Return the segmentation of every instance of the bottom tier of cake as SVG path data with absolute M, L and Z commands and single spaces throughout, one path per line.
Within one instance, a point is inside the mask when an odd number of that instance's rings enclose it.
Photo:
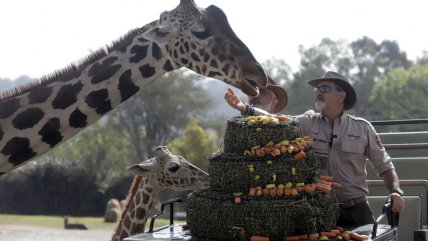
M 224 193 L 212 191 L 208 189 L 200 189 L 191 193 L 188 198 L 186 206 L 187 220 L 194 240 L 249 240 L 252 235 L 266 236 L 273 240 L 284 240 L 284 236 L 311 233 L 329 230 L 334 227 L 338 216 L 338 204 L 334 192 L 326 194 L 317 191 L 311 194 L 294 197 L 290 196 L 270 198 L 271 197 L 247 198 L 243 198 L 241 203 L 237 204 L 233 201 L 233 195 Z

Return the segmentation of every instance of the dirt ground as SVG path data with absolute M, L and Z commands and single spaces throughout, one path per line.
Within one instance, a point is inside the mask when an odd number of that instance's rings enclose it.
M 57 229 L 41 228 L 36 226 L 22 225 L 0 225 L 0 241 L 107 241 L 111 240 L 112 232 L 108 232 L 103 230 L 65 230 Z

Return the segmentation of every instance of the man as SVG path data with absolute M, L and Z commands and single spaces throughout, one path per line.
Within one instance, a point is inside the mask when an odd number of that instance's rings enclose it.
M 404 208 L 404 201 L 395 169 L 378 136 L 372 125 L 366 120 L 346 114 L 344 111 L 350 109 L 356 104 L 357 98 L 356 92 L 348 79 L 337 73 L 329 71 L 321 78 L 310 80 L 309 84 L 314 87 L 314 98 L 315 106 L 322 113 L 316 113 L 311 110 L 297 116 L 303 136 L 308 135 L 314 138 L 313 146 L 315 153 L 321 164 L 321 174 L 333 176 L 335 181 L 341 183 L 344 187 L 336 192 L 341 209 L 338 226 L 360 226 L 374 222 L 371 210 L 366 200 L 368 189 L 366 181 L 366 158 L 368 158 L 377 174 L 382 177 L 390 193 L 389 197 L 392 202 L 392 211 L 399 212 Z M 231 106 L 238 109 L 239 101 L 229 93 L 224 96 Z M 265 113 L 265 111 L 254 110 L 258 113 Z
M 285 89 L 275 84 L 274 80 L 269 79 L 270 84 L 265 88 L 259 90 L 259 95 L 254 97 L 250 96 L 248 98 L 249 103 L 247 104 L 242 103 L 238 96 L 229 88 L 225 96 L 226 101 L 233 107 L 238 110 L 245 115 L 258 115 L 272 113 L 278 113 L 286 107 L 288 100 L 288 96 Z M 252 113 L 256 111 L 258 113 Z

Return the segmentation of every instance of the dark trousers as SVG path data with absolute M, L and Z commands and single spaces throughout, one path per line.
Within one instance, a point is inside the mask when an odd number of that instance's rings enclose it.
M 373 213 L 372 212 L 369 204 L 366 200 L 354 206 L 347 208 L 341 208 L 339 218 L 337 222 L 337 225 L 341 227 L 356 227 L 374 223 Z

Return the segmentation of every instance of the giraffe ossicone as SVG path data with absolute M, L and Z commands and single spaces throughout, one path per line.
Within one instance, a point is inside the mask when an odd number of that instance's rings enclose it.
M 163 12 L 158 20 L 132 31 L 111 45 L 92 54 L 80 63 L 76 63 L 45 77 L 30 85 L 9 91 L 0 98 L 0 176 L 32 160 L 69 139 L 126 100 L 150 83 L 170 71 L 185 67 L 199 74 L 220 80 L 238 88 L 248 95 L 258 95 L 258 87 L 266 87 L 268 79 L 266 73 L 247 47 L 234 33 L 221 9 L 212 5 L 204 9 L 197 6 L 193 0 L 181 0 L 179 6 L 172 10 Z
M 157 156 L 130 167 L 129 170 L 136 175 L 130 189 L 127 199 L 127 203 L 117 227 L 112 237 L 112 241 L 121 241 L 125 238 L 139 233 L 143 233 L 151 209 L 155 200 L 157 194 L 164 189 L 172 189 L 179 190 L 194 189 L 199 187 L 208 186 L 209 182 L 209 178 L 207 173 L 190 163 L 182 157 L 171 153 L 166 146 L 160 146 L 155 148 Z

